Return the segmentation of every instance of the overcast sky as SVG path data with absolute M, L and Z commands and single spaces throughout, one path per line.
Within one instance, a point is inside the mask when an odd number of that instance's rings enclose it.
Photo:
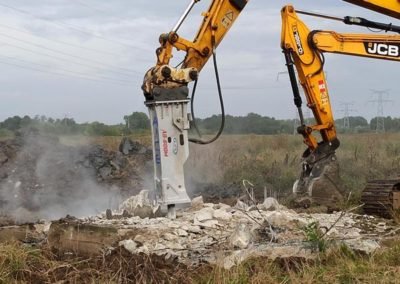
M 154 51 L 158 46 L 158 34 L 170 31 L 190 0 L 111 0 L 0 0 L 0 98 L 0 120 L 15 115 L 44 115 L 56 118 L 73 117 L 79 122 L 98 121 L 109 123 L 121 123 L 123 115 L 136 111 L 148 112 L 143 104 L 143 97 L 140 87 L 144 73 L 155 63 Z M 218 49 L 218 58 L 227 114 L 243 115 L 252 112 L 277 118 L 293 118 L 295 114 L 289 80 L 284 73 L 277 82 L 277 74 L 286 69 L 280 47 L 280 9 L 288 2 L 280 0 L 251 0 Z M 395 62 L 358 58 L 339 55 L 327 55 L 325 69 L 328 74 L 328 84 L 336 118 L 343 117 L 341 102 L 355 102 L 351 108 L 357 111 L 351 114 L 370 118 L 376 115 L 376 105 L 366 102 L 373 99 L 371 89 L 390 89 L 390 103 L 385 104 L 385 114 L 398 117 L 398 73 L 395 68 Z M 395 20 L 339 0 L 292 1 L 296 8 L 340 16 L 352 15 L 389 23 Z M 196 103 L 197 116 L 202 117 L 220 113 L 213 70 L 209 64 L 201 73 Z M 301 16 L 311 29 L 327 29 L 342 32 L 369 33 L 367 29 L 356 27 L 349 27 L 337 22 Z M 200 24 L 202 11 L 207 9 L 210 1 L 202 0 L 180 31 L 181 36 L 192 39 Z

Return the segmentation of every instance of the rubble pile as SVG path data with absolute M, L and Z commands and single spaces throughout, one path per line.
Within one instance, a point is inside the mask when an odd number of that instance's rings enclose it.
M 316 257 L 316 248 L 311 241 L 307 239 L 304 228 L 313 223 L 317 223 L 326 240 L 333 243 L 343 243 L 359 252 L 368 254 L 373 252 L 380 247 L 379 242 L 397 230 L 395 227 L 379 219 L 369 216 L 338 212 L 333 214 L 299 214 L 282 206 L 275 200 L 270 199 L 258 206 L 247 206 L 243 203 L 233 207 L 225 204 L 203 203 L 201 197 L 195 199 L 191 207 L 177 210 L 177 218 L 173 220 L 163 217 L 155 217 L 152 210 L 148 210 L 149 216 L 132 216 L 124 217 L 121 211 L 113 213 L 114 218 L 101 214 L 97 216 L 73 221 L 62 221 L 53 223 L 50 233 L 49 238 L 55 247 L 61 248 L 63 243 L 61 235 L 70 242 L 63 248 L 67 251 L 76 248 L 78 242 L 86 243 L 91 242 L 96 245 L 98 250 L 111 249 L 120 246 L 134 254 L 153 254 L 170 258 L 175 258 L 180 262 L 190 266 L 206 262 L 220 265 L 228 269 L 246 259 L 250 257 L 265 256 L 272 258 L 299 257 L 307 259 Z M 142 192 L 140 198 L 136 197 L 128 201 L 130 208 L 134 207 L 134 201 L 141 203 L 148 193 Z M 84 235 L 85 226 L 88 226 L 87 239 Z M 148 201 L 146 206 L 151 206 Z
M 196 189 L 195 194 L 201 194 L 203 197 L 205 202 L 217 203 L 219 202 L 231 205 L 235 204 L 238 198 L 241 198 L 243 195 L 243 186 L 239 183 L 226 183 L 222 184 L 218 183 L 212 183 L 200 182 L 197 177 L 190 176 L 190 172 L 189 170 L 188 182 L 192 187 Z M 258 198 L 262 198 L 262 196 L 255 196 Z
M 98 145 L 68 146 L 60 143 L 57 137 L 51 136 L 44 136 L 37 133 L 27 133 L 10 140 L 0 141 L 0 216 L 15 216 L 17 222 L 35 221 L 41 218 L 54 218 L 50 211 L 59 211 L 63 212 L 63 208 L 73 209 L 77 207 L 86 207 L 79 201 L 92 199 L 94 209 L 100 212 L 113 205 L 117 206 L 121 199 L 137 193 L 136 188 L 142 188 L 146 162 L 151 160 L 151 151 L 142 145 L 125 138 L 120 145 L 121 151 L 109 151 Z M 66 213 L 78 214 L 72 210 Z M 105 197 L 99 201 L 100 196 Z

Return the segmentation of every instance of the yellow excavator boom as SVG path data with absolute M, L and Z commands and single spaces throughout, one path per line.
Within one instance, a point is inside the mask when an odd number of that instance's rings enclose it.
M 344 0 L 344 1 L 375 11 L 395 18 L 400 19 L 400 1 L 398 0 Z
M 215 0 L 211 2 L 208 10 L 202 13 L 204 18 L 196 36 L 192 41 L 183 38 L 177 35 L 177 26 L 170 32 L 160 36 L 161 49 L 158 58 L 157 65 L 159 66 L 169 64 L 169 61 L 172 56 L 173 48 L 186 52 L 187 54 L 182 66 L 184 68 L 196 68 L 199 73 L 212 54 L 212 50 L 218 46 L 233 24 L 249 0 Z

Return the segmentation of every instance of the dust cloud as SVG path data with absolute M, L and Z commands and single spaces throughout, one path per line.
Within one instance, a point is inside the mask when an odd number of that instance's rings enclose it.
M 40 219 L 53 220 L 69 215 L 80 217 L 97 214 L 108 208 L 116 208 L 123 197 L 119 186 L 100 182 L 115 173 L 116 168 L 122 168 L 124 161 L 121 153 L 111 156 L 107 151 L 95 146 L 74 147 L 62 145 L 57 138 L 36 134 L 30 134 L 19 137 L 11 142 L 1 144 L 0 155 L 0 215 L 5 215 L 13 217 L 17 223 L 36 221 Z

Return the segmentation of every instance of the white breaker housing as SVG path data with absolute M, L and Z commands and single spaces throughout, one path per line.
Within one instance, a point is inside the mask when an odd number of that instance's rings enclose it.
M 173 218 L 175 214 L 174 209 L 174 204 L 190 203 L 191 201 L 186 191 L 184 180 L 184 165 L 189 155 L 188 132 L 190 125 L 189 116 L 187 110 L 189 99 L 182 99 L 178 100 L 152 101 L 145 103 L 149 110 L 151 125 L 153 149 L 154 175 L 156 201 L 169 207 L 169 216 Z

